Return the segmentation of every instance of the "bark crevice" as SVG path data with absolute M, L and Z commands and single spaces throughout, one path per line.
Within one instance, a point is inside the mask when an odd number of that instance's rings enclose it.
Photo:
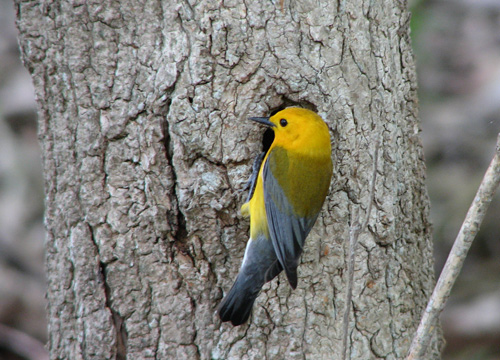
M 99 265 L 105 292 L 105 301 L 106 307 L 110 310 L 111 314 L 112 323 L 115 330 L 116 354 L 116 360 L 126 360 L 127 356 L 127 349 L 128 335 L 125 326 L 125 322 L 123 317 L 114 309 L 112 305 L 111 290 L 108 283 L 106 279 L 107 264 L 100 262 Z

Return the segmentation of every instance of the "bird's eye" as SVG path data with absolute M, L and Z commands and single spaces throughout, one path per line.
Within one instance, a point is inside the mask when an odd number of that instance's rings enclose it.
M 285 127 L 288 123 L 286 119 L 281 119 L 280 121 L 280 125 L 283 127 Z

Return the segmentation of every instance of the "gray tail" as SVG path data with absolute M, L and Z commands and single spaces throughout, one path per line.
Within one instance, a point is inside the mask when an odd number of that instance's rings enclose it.
M 218 311 L 220 317 L 223 322 L 230 321 L 235 326 L 241 325 L 247 321 L 250 316 L 253 305 L 263 285 L 274 278 L 282 271 L 282 267 L 279 262 L 276 256 L 270 240 L 262 236 L 249 242 L 244 261 L 236 280 L 231 289 L 219 306 Z
M 251 313 L 254 302 L 258 295 L 264 283 L 262 282 L 252 282 L 243 278 L 242 274 L 239 274 L 235 282 L 230 291 L 223 300 L 218 309 L 219 315 L 223 322 L 230 321 L 235 326 L 241 325 L 247 321 Z

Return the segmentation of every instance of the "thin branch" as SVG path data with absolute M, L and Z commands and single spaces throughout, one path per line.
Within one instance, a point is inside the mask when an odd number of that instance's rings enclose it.
M 354 267 L 354 258 L 355 246 L 357 242 L 359 233 L 360 225 L 358 221 L 358 208 L 356 207 L 352 217 L 353 219 L 353 223 L 350 230 L 349 242 L 350 246 L 349 248 L 348 271 L 348 282 L 346 298 L 346 302 L 343 319 L 343 348 L 342 359 L 345 360 L 347 359 L 347 346 L 349 335 L 349 317 L 351 308 L 353 283 Z
M 379 146 L 379 142 L 377 139 L 375 146 L 373 157 L 373 170 L 369 200 L 366 213 L 366 217 L 362 225 L 359 222 L 359 209 L 356 207 L 352 217 L 353 221 L 351 226 L 349 240 L 348 278 L 348 282 L 346 298 L 346 305 L 343 318 L 343 348 L 342 359 L 346 360 L 347 356 L 347 344 L 349 336 L 349 321 L 351 306 L 353 289 L 354 275 L 355 251 L 359 236 L 367 226 L 370 218 L 372 206 L 375 194 L 375 187 L 377 171 L 378 154 Z
M 485 214 L 494 194 L 500 183 L 500 133 L 497 140 L 495 154 L 486 172 L 455 241 L 435 288 L 426 308 L 408 353 L 407 360 L 413 360 L 422 359 L 435 328 L 439 316 L 443 309 L 462 267 L 469 249 L 476 235 L 483 220 Z
M 0 347 L 1 347 L 9 351 L 9 353 L 15 354 L 25 359 L 32 360 L 49 360 L 49 353 L 41 342 L 25 333 L 2 324 L 0 324 Z

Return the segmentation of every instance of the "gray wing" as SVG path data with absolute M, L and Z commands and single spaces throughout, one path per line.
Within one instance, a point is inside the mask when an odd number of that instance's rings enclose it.
M 264 197 L 269 229 L 274 249 L 278 259 L 286 274 L 291 287 L 295 289 L 297 285 L 297 271 L 305 240 L 316 220 L 317 215 L 312 218 L 307 218 L 295 216 L 292 206 L 288 201 L 282 189 L 273 175 L 269 168 L 269 160 L 267 160 L 263 169 Z
M 245 186 L 245 190 L 249 190 L 249 192 L 247 197 L 246 202 L 250 201 L 254 193 L 257 181 L 258 175 L 261 165 L 262 161 L 264 158 L 266 154 L 266 152 L 261 152 L 255 157 L 252 168 L 252 173 L 250 177 Z

